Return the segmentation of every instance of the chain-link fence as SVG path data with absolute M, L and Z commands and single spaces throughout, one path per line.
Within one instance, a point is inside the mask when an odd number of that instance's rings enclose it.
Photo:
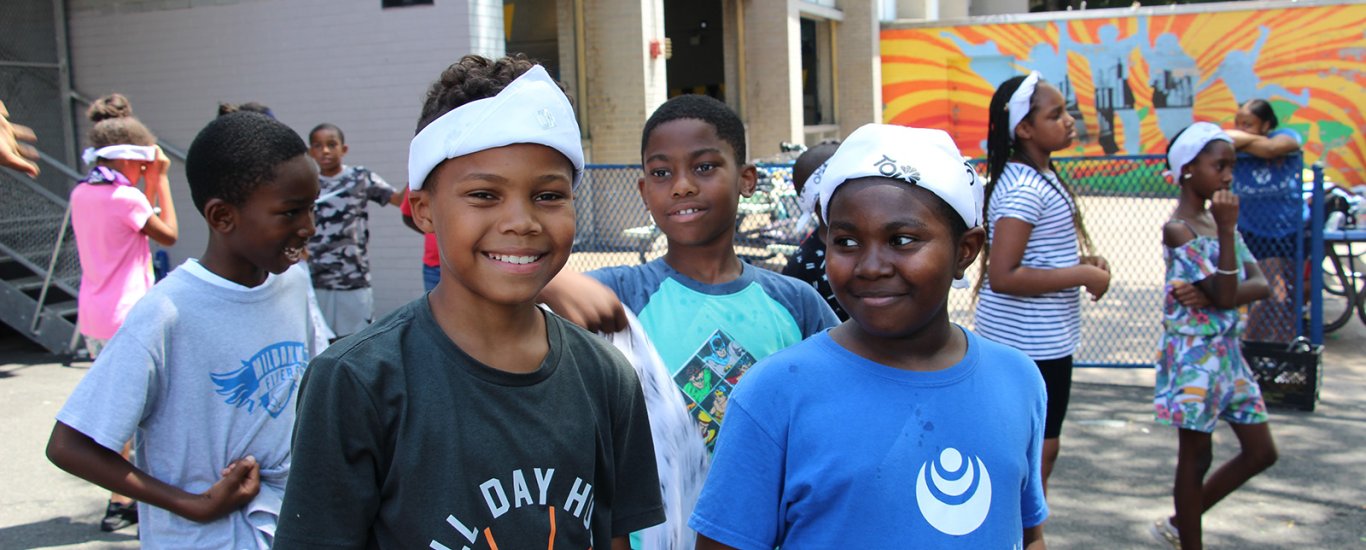
M 576 191 L 577 233 L 572 267 L 579 270 L 588 270 L 609 266 L 640 263 L 662 256 L 666 247 L 665 240 L 652 221 L 637 189 L 642 168 L 632 165 L 588 165 L 583 182 Z M 737 252 L 743 259 L 766 268 L 780 270 L 805 233 L 799 225 L 800 209 L 791 181 L 791 164 L 759 164 L 759 183 L 753 196 L 741 199 L 737 217 Z
M 13 257 L 33 271 L 46 273 L 58 240 L 58 229 L 63 230 L 64 234 L 53 271 L 53 284 L 73 295 L 80 283 L 80 267 L 70 223 L 63 225 L 66 201 L 11 171 L 0 169 L 0 252 Z
M 1135 156 L 1055 158 L 1056 168 L 1077 193 L 1080 211 L 1097 252 L 1108 260 L 1113 276 L 1108 292 L 1099 302 L 1086 301 L 1082 308 L 1082 341 L 1076 354 L 1077 364 L 1094 366 L 1147 367 L 1155 361 L 1160 333 L 1165 275 L 1161 231 L 1176 205 L 1179 187 L 1169 182 L 1163 156 Z M 578 196 L 579 231 L 572 268 L 583 271 L 613 265 L 636 264 L 662 255 L 665 241 L 652 224 L 638 192 L 639 166 L 590 166 Z M 1240 222 L 1250 246 L 1255 241 L 1262 255 L 1286 258 L 1284 265 L 1302 265 L 1305 254 L 1301 240 L 1293 237 L 1302 233 L 1299 156 L 1269 162 L 1245 155 L 1239 158 L 1236 189 L 1249 195 L 1243 198 L 1243 219 L 1255 215 L 1257 223 Z M 746 261 L 779 271 L 804 234 L 797 226 L 800 211 L 791 185 L 791 165 L 760 165 L 761 185 L 754 197 L 743 200 L 738 217 L 737 251 Z M 1298 334 L 1294 315 L 1280 312 L 1299 311 L 1304 278 L 1286 269 L 1282 294 L 1290 303 L 1260 320 L 1273 335 Z M 949 306 L 952 320 L 971 328 L 974 322 L 971 290 L 953 291 Z M 1282 237 L 1272 243 L 1256 240 L 1261 231 L 1278 236 L 1288 229 L 1290 237 Z M 976 281 L 979 263 L 969 270 L 968 280 Z M 1277 208 L 1259 205 L 1263 198 Z

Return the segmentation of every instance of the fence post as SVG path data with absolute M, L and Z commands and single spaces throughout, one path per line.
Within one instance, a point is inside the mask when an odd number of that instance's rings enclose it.
M 1324 256 L 1324 226 L 1325 220 L 1324 187 L 1324 168 L 1321 160 L 1313 165 L 1313 186 L 1311 198 L 1310 232 L 1311 236 L 1310 272 L 1311 282 L 1311 308 L 1310 339 L 1315 346 L 1322 345 L 1324 332 L 1323 321 L 1323 279 L 1322 264 Z

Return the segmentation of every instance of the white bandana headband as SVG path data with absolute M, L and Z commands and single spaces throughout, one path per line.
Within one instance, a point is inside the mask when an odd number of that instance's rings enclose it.
M 106 146 L 100 149 L 88 148 L 83 151 L 82 159 L 85 164 L 91 164 L 101 158 L 108 160 L 132 160 L 152 162 L 156 160 L 156 146 L 141 146 L 125 144 Z
M 573 166 L 575 185 L 583 177 L 584 159 L 576 117 L 566 95 L 539 64 L 516 79 L 495 96 L 470 102 L 447 113 L 432 122 L 414 137 L 410 145 L 408 166 L 409 188 L 414 191 L 420 190 L 431 171 L 445 160 L 486 150 L 521 143 L 539 144 L 555 149 L 569 159 Z
M 970 229 L 981 225 L 983 183 L 945 131 L 881 124 L 867 124 L 854 131 L 839 147 L 832 157 L 813 174 L 808 181 L 802 197 L 805 207 L 809 209 L 818 205 L 821 218 L 828 221 L 829 201 L 839 186 L 849 180 L 866 177 L 884 177 L 902 180 L 930 191 L 950 205 Z M 966 288 L 968 282 L 957 278 L 954 282 L 955 288 Z
M 1039 71 L 1031 71 L 1018 88 L 1011 96 L 1007 104 L 1007 108 L 1009 119 L 1009 129 L 1010 139 L 1014 141 L 1016 129 L 1030 111 L 1032 98 L 1041 77 Z
M 1196 122 L 1183 131 L 1172 144 L 1167 156 L 1170 171 L 1168 172 L 1174 183 L 1179 183 L 1183 167 L 1196 158 L 1210 141 L 1223 141 L 1233 144 L 1232 138 L 1216 125 L 1208 122 Z

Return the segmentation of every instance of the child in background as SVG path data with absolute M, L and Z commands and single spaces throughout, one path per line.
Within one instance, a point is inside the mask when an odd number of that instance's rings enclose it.
M 82 274 L 78 303 L 78 324 L 90 357 L 94 359 L 122 325 L 129 311 L 148 291 L 154 282 L 148 238 L 166 246 L 174 245 L 178 237 L 178 224 L 167 173 L 171 160 L 157 147 L 155 136 L 133 116 L 131 106 L 123 95 L 114 94 L 95 100 L 87 113 L 94 124 L 87 136 L 91 146 L 85 153 L 86 164 L 95 164 L 85 178 L 71 192 L 72 222 Z M 100 528 L 109 533 L 138 522 L 136 502 L 115 492 L 110 498 Z M 120 454 L 126 459 L 131 458 L 131 442 L 125 442 Z M 139 190 L 137 184 L 144 181 L 144 188 Z
M 627 533 L 661 522 L 660 493 L 640 383 L 624 357 L 605 341 L 537 306 L 535 297 L 568 260 L 574 235 L 573 185 L 581 178 L 584 163 L 578 126 L 567 97 L 545 70 L 520 56 L 491 60 L 471 55 L 450 66 L 430 88 L 408 159 L 413 220 L 425 232 L 436 234 L 441 253 L 442 277 L 435 289 L 325 352 L 313 362 L 303 383 L 294 448 L 294 471 L 285 501 L 276 549 L 321 547 L 440 548 L 624 548 Z
M 1168 149 L 1168 163 L 1173 179 L 1181 186 L 1177 208 L 1162 229 L 1169 291 L 1164 300 L 1164 331 L 1154 397 L 1157 421 L 1179 428 L 1179 450 L 1174 490 L 1175 516 L 1156 521 L 1149 530 L 1159 541 L 1188 550 L 1202 548 L 1201 515 L 1252 477 L 1270 467 L 1277 458 L 1264 403 L 1256 379 L 1241 355 L 1239 308 L 1271 294 L 1266 280 L 1236 229 L 1240 200 L 1229 190 L 1235 162 L 1234 140 L 1215 125 L 1201 121 L 1175 135 Z M 1229 423 L 1241 444 L 1241 452 L 1205 479 L 1212 460 L 1211 434 L 1221 418 Z
M 409 197 L 411 191 L 405 191 L 403 200 L 400 206 L 402 219 L 406 226 L 423 235 L 423 247 L 422 270 L 424 291 L 431 292 L 440 280 L 440 264 L 439 249 L 435 235 L 431 233 L 427 233 L 417 226 L 412 217 L 412 212 Z
M 734 382 L 756 361 L 838 323 L 837 317 L 809 284 L 742 262 L 735 253 L 734 240 L 739 199 L 753 194 L 758 176 L 754 165 L 746 163 L 744 125 L 726 104 L 705 95 L 681 95 L 668 100 L 653 113 L 643 128 L 641 145 L 644 174 L 637 184 L 646 207 L 669 243 L 664 257 L 641 265 L 603 268 L 586 274 L 606 287 L 635 314 L 681 393 L 687 410 L 710 450 L 724 421 L 710 414 L 717 398 L 726 399 Z M 581 303 L 602 286 L 582 281 L 582 275 L 564 273 L 546 293 L 546 302 L 558 310 L 600 312 Z M 706 475 L 704 464 L 683 464 L 681 482 Z M 726 349 L 728 369 L 715 368 L 708 359 L 717 349 Z M 668 466 L 684 461 L 686 457 L 658 456 L 657 461 Z M 685 527 L 668 523 L 660 529 L 671 532 Z M 589 327 L 606 324 L 589 314 Z M 655 434 L 655 438 L 668 438 L 673 434 Z M 683 521 L 688 515 L 669 513 Z
M 193 200 L 210 227 L 209 241 L 201 260 L 188 260 L 159 283 L 132 309 L 123 325 L 61 409 L 47 448 L 47 458 L 65 471 L 139 501 L 140 541 L 144 548 L 269 548 L 290 459 L 289 438 L 294 426 L 294 392 L 311 355 L 307 300 L 308 281 L 303 272 L 288 268 L 301 258 L 313 228 L 313 202 L 318 195 L 317 173 L 304 144 L 290 127 L 257 113 L 235 113 L 214 119 L 196 138 L 187 153 L 186 172 Z M 136 433 L 136 462 L 122 460 L 115 451 Z
M 699 533 L 698 549 L 849 548 L 1043 548 L 1043 527 L 1048 511 L 1041 486 L 1040 458 L 1045 408 L 1043 383 L 1032 361 L 1017 350 L 983 339 L 949 322 L 947 296 L 977 256 L 986 235 L 980 227 L 982 183 L 945 132 L 870 123 L 853 132 L 809 183 L 808 200 L 817 203 L 830 285 L 852 319 L 760 361 L 730 395 L 727 418 L 711 471 L 690 523 Z
M 153 283 L 149 237 L 166 246 L 174 245 L 178 237 L 178 226 L 167 172 L 171 161 L 156 145 L 156 138 L 133 114 L 125 97 L 113 93 L 94 102 L 87 113 L 94 124 L 88 135 L 91 147 L 85 151 L 85 161 L 93 166 L 89 174 L 72 191 L 72 223 L 82 267 L 82 280 L 78 306 L 79 325 L 93 359 L 119 328 L 131 307 L 146 293 Z M 143 180 L 146 186 L 140 191 L 136 185 Z
M 1278 176 L 1271 167 L 1284 162 L 1283 157 L 1300 153 L 1303 137 L 1293 129 L 1279 127 L 1279 120 L 1269 102 L 1263 99 L 1252 99 L 1241 105 L 1235 115 L 1235 128 L 1226 130 L 1237 152 L 1244 152 L 1264 161 L 1264 166 L 1241 178 L 1236 175 L 1233 190 L 1240 198 L 1240 217 L 1238 230 L 1268 281 L 1272 296 L 1250 306 L 1244 336 L 1247 340 L 1290 343 L 1296 336 L 1298 315 L 1294 312 L 1294 301 L 1296 241 L 1302 235 L 1304 203 L 1299 178 Z
M 377 175 L 362 166 L 343 165 L 343 158 L 349 149 L 340 128 L 330 123 L 322 123 L 309 132 L 309 155 L 319 164 L 321 192 L 316 211 L 317 231 L 309 244 L 309 265 L 316 294 L 328 325 L 339 338 L 355 333 L 370 323 L 373 316 L 373 296 L 370 280 L 368 253 L 369 232 L 367 202 L 399 205 L 404 197 Z
M 1043 475 L 1045 491 L 1060 449 L 1060 436 L 1070 397 L 1073 355 L 1080 338 L 1079 286 L 1084 288 L 1097 301 L 1107 292 L 1111 276 L 1105 258 L 1079 254 L 1079 249 L 1088 253 L 1094 248 L 1082 222 L 1075 194 L 1052 166 L 1051 155 L 1068 147 L 1075 137 L 1074 120 L 1067 112 L 1061 92 L 1034 73 L 1005 80 L 992 97 L 989 112 L 988 161 L 990 179 L 985 191 L 985 218 L 988 240 L 984 249 L 975 315 L 975 328 L 984 338 L 1015 347 L 1033 358 L 1043 375 L 1048 395 L 1048 409 L 1043 456 Z
M 802 240 L 797 253 L 792 256 L 782 271 L 783 274 L 809 283 L 826 301 L 840 321 L 848 320 L 848 316 L 835 298 L 828 281 L 825 271 L 825 259 L 826 247 L 817 231 L 813 231 Z M 839 141 L 820 143 L 802 153 L 795 161 L 792 172 L 795 191 L 800 196 L 808 179 L 838 148 Z

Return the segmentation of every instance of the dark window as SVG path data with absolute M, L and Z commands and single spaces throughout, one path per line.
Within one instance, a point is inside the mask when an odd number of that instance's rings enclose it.
M 433 5 L 435 0 L 381 0 L 382 8 L 395 8 L 419 5 Z

